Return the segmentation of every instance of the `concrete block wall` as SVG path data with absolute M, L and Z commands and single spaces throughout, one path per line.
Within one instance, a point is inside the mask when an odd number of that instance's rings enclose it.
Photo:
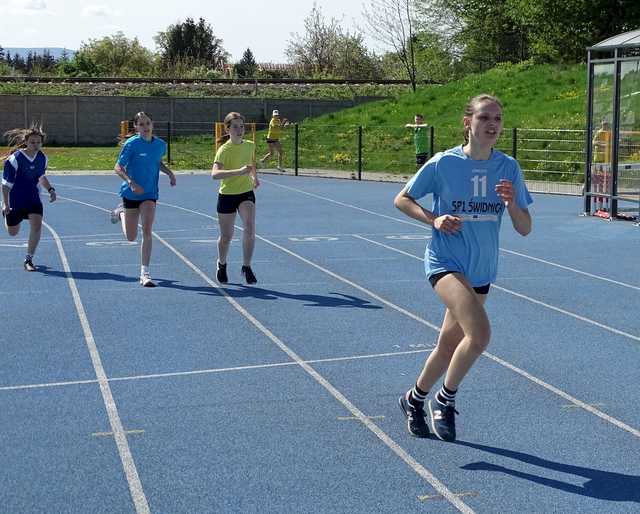
M 15 128 L 28 126 L 35 122 L 41 122 L 47 135 L 47 143 L 59 145 L 107 145 L 116 144 L 121 120 L 130 119 L 139 111 L 152 113 L 154 121 L 169 122 L 180 127 L 179 134 L 213 133 L 213 122 L 222 120 L 229 111 L 237 111 L 243 114 L 248 122 L 268 123 L 273 109 L 279 109 L 282 116 L 293 122 L 299 122 L 306 118 L 336 111 L 381 98 L 371 97 L 362 97 L 355 100 L 339 100 L 223 98 L 128 97 L 102 96 L 34 96 L 0 95 L 0 133 Z

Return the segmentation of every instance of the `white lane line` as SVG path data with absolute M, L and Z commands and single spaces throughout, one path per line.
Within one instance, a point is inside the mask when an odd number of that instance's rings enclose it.
M 591 278 L 603 281 L 624 287 L 640 291 L 640 286 L 631 285 L 631 284 L 611 279 L 583 271 L 553 262 L 514 251 L 505 249 L 501 249 L 503 252 L 515 255 L 527 259 L 535 261 L 565 270 Z
M 635 290 L 640 290 L 640 286 L 638 286 L 597 275 L 566 266 L 547 260 L 535 257 L 508 249 L 500 248 L 500 251 L 518 256 L 524 258 L 536 261 L 561 269 L 592 278 Z M 340 202 L 324 196 L 312 193 L 299 189 L 288 186 L 281 185 L 271 181 L 266 180 L 264 181 L 275 186 L 293 191 L 325 201 L 361 211 L 373 215 L 416 226 L 417 226 L 427 231 L 431 231 L 426 225 L 408 221 L 361 208 L 351 204 Z
M 149 505 L 143 490 L 139 477 L 118 412 L 101 359 L 80 295 L 61 241 L 56 231 L 46 223 L 42 224 L 48 229 L 54 238 L 73 298 L 93 366 L 97 379 L 121 460 L 125 473 L 132 499 L 137 513 L 142 514 L 150 513 Z
M 108 378 L 109 382 L 131 381 L 186 376 L 191 376 L 261 369 L 274 368 L 292 366 L 297 366 L 297 362 L 287 361 L 286 362 L 218 368 L 212 368 L 208 369 L 138 375 L 119 377 L 114 377 Z M 305 362 L 309 364 L 321 363 L 342 362 L 409 355 L 414 354 L 427 353 L 432 351 L 432 347 L 427 349 L 403 351 L 329 358 L 306 360 Z M 60 382 L 6 386 L 0 387 L 0 391 L 9 391 L 48 388 L 77 385 L 92 384 L 99 382 L 95 380 L 83 380 Z
M 640 342 L 640 337 L 604 324 L 589 318 L 555 306 L 546 303 L 528 296 L 500 286 L 492 284 L 492 288 L 499 290 L 527 301 L 565 315 L 579 320 L 618 335 Z M 393 247 L 361 236 L 353 233 L 354 237 L 385 248 L 423 262 L 423 258 Z
M 524 370 L 494 355 L 489 352 L 485 351 L 482 355 L 494 361 L 561 397 L 569 401 L 576 406 L 581 408 L 628 432 L 637 437 L 640 437 L 640 431 L 582 401 L 530 374 Z M 588 319 L 529 298 L 500 287 L 492 285 L 494 287 L 510 294 L 514 294 L 522 298 L 547 307 L 562 313 L 603 328 L 617 334 L 639 340 L 637 337 Z M 409 256 L 415 259 L 423 260 L 419 257 L 383 244 L 361 237 L 359 238 L 369 242 Z
M 424 224 L 421 224 L 379 213 L 350 204 L 338 201 L 299 189 L 288 186 L 286 186 L 267 180 L 261 179 L 261 181 L 281 188 L 297 192 L 309 196 L 336 204 L 342 206 L 357 210 L 372 215 L 392 220 L 397 222 L 422 228 L 428 230 Z
M 553 386 L 490 353 L 485 351 L 483 355 L 567 400 L 579 407 L 640 438 L 640 431 L 605 413 Z M 273 246 L 290 255 L 368 295 L 391 308 L 439 332 L 440 327 L 429 322 L 417 315 L 385 299 L 365 288 L 293 252 L 286 248 L 256 234 L 256 238 Z M 527 297 L 498 286 L 493 286 L 500 290 L 520 297 L 581 320 L 622 335 L 629 336 L 633 339 L 640 339 L 634 336 L 599 323 Z M 422 260 L 422 258 L 363 237 L 358 236 L 362 239 L 409 256 L 415 259 Z M 203 216 L 211 217 L 197 211 L 181 208 L 182 210 Z
M 358 419 L 413 470 L 426 481 L 462 513 L 472 514 L 474 511 L 457 497 L 439 480 L 416 460 L 361 411 L 336 388 L 273 333 L 234 299 L 228 293 L 174 247 L 159 236 L 154 233 L 155 237 L 168 248 L 181 260 L 208 284 L 212 287 L 218 289 L 229 303 L 261 332 L 285 353 L 319 384 L 326 390 L 354 416 Z
M 92 380 L 86 380 L 66 381 L 45 383 L 29 384 L 22 385 L 6 386 L 0 387 L 0 391 L 12 391 L 33 389 L 50 388 L 75 385 L 94 384 L 98 383 L 98 381 L 94 379 Z
M 519 368 L 485 351 L 483 354 L 489 358 L 554 393 L 568 400 L 572 403 L 626 431 L 640 438 L 640 431 L 602 412 L 575 398 Z M 263 237 L 256 234 L 257 238 L 269 244 L 323 272 L 359 290 L 395 310 L 439 332 L 440 327 L 431 323 L 403 308 L 386 300 L 365 288 L 279 245 Z M 358 236 L 362 239 L 409 256 L 415 259 L 422 260 L 422 258 L 380 243 Z M 200 212 L 169 204 L 162 204 L 211 219 L 216 219 L 211 216 Z M 527 298 L 500 287 L 493 286 L 502 291 Z M 552 306 L 548 307 L 562 312 L 562 310 Z M 572 315 L 567 310 L 566 315 Z

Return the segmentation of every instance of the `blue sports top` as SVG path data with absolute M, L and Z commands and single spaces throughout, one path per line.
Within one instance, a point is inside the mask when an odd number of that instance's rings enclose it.
M 10 188 L 9 199 L 9 204 L 12 209 L 21 209 L 30 207 L 41 203 L 39 196 L 39 179 L 44 176 L 48 165 L 48 161 L 46 156 L 41 150 L 36 154 L 33 159 L 29 158 L 22 150 L 18 150 L 5 160 L 2 181 L 2 185 Z
M 525 184 L 518 161 L 495 149 L 488 160 L 473 160 L 463 152 L 462 145 L 435 155 L 414 175 L 405 188 L 406 193 L 416 201 L 429 193 L 433 194 L 433 212 L 436 217 L 447 214 L 462 218 L 461 230 L 454 234 L 446 234 L 435 229 L 425 251 L 425 270 L 428 277 L 440 272 L 449 271 L 462 273 L 474 288 L 494 282 L 497 276 L 500 226 L 505 205 L 495 191 L 495 187 L 502 178 L 513 182 L 516 203 L 521 208 L 525 208 L 533 202 Z
M 160 165 L 162 158 L 166 154 L 167 145 L 163 140 L 154 136 L 151 141 L 147 141 L 138 134 L 128 139 L 122 147 L 117 163 L 126 169 L 127 173 L 132 180 L 143 188 L 144 192 L 136 195 L 131 189 L 126 181 L 122 182 L 120 189 L 120 196 L 132 200 L 139 200 L 158 199 L 158 185 Z

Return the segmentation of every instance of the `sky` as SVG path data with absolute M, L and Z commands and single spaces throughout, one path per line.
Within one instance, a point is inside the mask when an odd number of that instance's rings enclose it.
M 155 52 L 154 36 L 171 25 L 190 17 L 197 21 L 201 16 L 211 25 L 215 35 L 223 40 L 222 46 L 230 53 L 234 62 L 238 61 L 247 47 L 251 48 L 257 62 L 287 63 L 285 52 L 293 33 L 304 34 L 304 20 L 313 8 L 314 0 L 181 0 L 177 1 L 159 0 L 0 0 L 0 46 L 5 48 L 24 47 L 64 47 L 77 51 L 82 42 L 113 35 L 120 30 L 130 39 L 137 37 L 141 44 Z M 334 17 L 345 30 L 353 32 L 357 25 L 362 25 L 364 0 L 317 0 L 317 4 L 327 21 Z M 367 45 L 372 49 L 377 49 L 373 42 L 366 38 Z

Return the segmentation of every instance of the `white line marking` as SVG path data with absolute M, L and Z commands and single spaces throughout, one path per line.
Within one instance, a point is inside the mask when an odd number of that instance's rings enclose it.
M 50 231 L 55 240 L 58 250 L 84 334 L 87 346 L 98 382 L 120 457 L 124 469 L 132 499 L 137 513 L 142 514 L 150 513 L 150 509 L 139 478 L 138 474 L 118 412 L 101 360 L 89 323 L 85 310 L 83 305 L 61 241 L 56 231 L 48 223 L 43 222 L 44 226 Z
M 575 409 L 579 408 L 579 407 L 573 404 L 566 404 L 562 405 L 563 410 L 564 409 Z M 601 407 L 605 405 L 604 403 L 599 402 L 597 403 L 588 404 L 594 407 Z
M 537 378 L 523 370 L 487 352 L 482 353 L 489 358 L 550 391 L 562 397 L 593 414 L 640 438 L 640 431 L 598 410 Z M 310 265 L 368 295 L 395 310 L 404 314 L 414 320 L 439 332 L 440 328 L 405 309 L 390 302 L 361 286 L 275 243 L 263 237 L 256 234 L 257 238 Z M 404 254 L 421 261 L 421 258 L 375 241 L 360 237 L 360 238 Z M 212 219 L 213 217 L 200 212 L 169 204 L 163 204 L 181 210 Z M 497 286 L 493 286 L 502 291 L 520 296 L 526 300 L 526 297 Z M 548 307 L 568 315 L 573 314 L 550 306 Z M 589 320 L 585 318 L 581 320 L 588 322 Z M 538 302 L 531 299 L 534 303 Z
M 0 391 L 4 391 L 25 390 L 30 389 L 49 388 L 74 385 L 93 384 L 98 383 L 98 381 L 94 379 L 92 380 L 82 380 L 72 381 L 56 382 L 33 384 L 6 386 L 0 387 Z
M 454 506 L 461 512 L 469 514 L 475 512 L 458 498 L 439 480 L 408 453 L 372 421 L 327 380 L 308 364 L 265 326 L 243 307 L 222 288 L 177 250 L 154 232 L 155 237 L 168 248 L 191 269 L 212 287 L 218 289 L 229 303 L 259 330 L 303 369 L 308 374 L 325 389 L 354 416 L 356 417 L 388 447 L 421 477 L 429 483 Z
M 492 287 L 496 289 L 538 305 L 598 327 L 618 335 L 640 342 L 640 337 L 604 324 L 586 317 L 574 313 L 566 310 L 546 303 L 528 296 L 500 286 L 492 284 Z M 423 261 L 423 258 L 385 244 L 354 234 L 353 236 L 357 238 L 412 258 Z
M 352 420 L 360 421 L 357 417 L 352 416 L 339 416 L 338 415 L 337 420 L 343 421 Z M 372 420 L 377 419 L 381 420 L 385 419 L 385 415 L 378 415 L 374 416 L 367 416 L 367 418 Z
M 95 437 L 101 437 L 112 436 L 115 434 L 112 432 L 95 432 L 91 434 L 91 435 Z M 139 434 L 143 434 L 144 430 L 135 429 L 133 430 L 126 430 L 125 433 L 128 434 L 135 434 L 133 435 Z
M 296 362 L 288 361 L 278 363 L 251 365 L 221 368 L 216 368 L 178 372 L 172 372 L 108 378 L 109 382 L 129 381 L 164 378 L 212 374 L 219 373 L 293 366 L 298 366 Z M 310 364 L 352 361 L 366 359 L 390 357 L 432 352 L 432 347 L 427 349 L 381 353 L 308 360 L 304 361 Z M 33 384 L 9 386 L 0 387 L 0 391 L 8 391 L 67 386 L 75 385 L 94 384 L 99 381 L 95 380 L 84 380 L 60 382 Z M 425 347 L 426 345 L 408 345 L 411 347 L 416 346 Z
M 416 226 L 428 231 L 431 230 L 426 225 L 417 223 L 410 222 L 406 220 L 396 218 L 358 207 L 350 204 L 337 201 L 326 197 L 288 186 L 281 185 L 265 179 L 266 182 L 275 186 L 287 189 L 316 198 L 325 201 L 361 211 L 373 215 Z M 599 280 L 604 281 L 632 289 L 640 290 L 640 286 L 633 285 L 586 272 L 573 268 L 542 259 L 506 249 L 500 248 L 501 251 L 546 264 L 578 274 Z
M 342 206 L 357 210 L 376 216 L 392 220 L 397 222 L 414 226 L 418 226 L 428 231 L 428 229 L 424 224 L 420 224 L 403 219 L 397 218 L 379 213 L 350 204 L 345 203 L 328 198 L 295 188 L 276 183 L 269 180 L 261 179 L 261 182 L 265 182 L 275 186 L 293 191 Z
M 97 247 L 108 247 L 129 246 L 134 246 L 138 245 L 137 241 L 119 240 L 113 240 L 111 241 L 94 241 L 86 242 L 84 246 Z
M 607 282 L 624 287 L 640 291 L 640 286 L 636 286 L 623 282 L 618 281 L 597 275 L 559 264 L 543 259 L 524 254 L 510 250 L 505 249 L 501 249 L 503 252 L 512 254 L 523 258 L 532 260 L 575 273 L 579 274 L 598 280 Z
M 550 384 L 549 384 L 521 369 L 486 351 L 482 355 L 494 361 L 563 398 L 575 405 L 640 438 L 640 431 L 576 398 Z M 633 339 L 640 340 L 637 337 L 588 319 L 529 298 L 525 296 L 497 286 L 491 286 L 503 291 L 523 298 L 581 320 L 595 325 L 610 331 Z M 419 257 L 408 253 L 363 237 L 359 236 L 362 239 L 416 259 L 423 260 Z

